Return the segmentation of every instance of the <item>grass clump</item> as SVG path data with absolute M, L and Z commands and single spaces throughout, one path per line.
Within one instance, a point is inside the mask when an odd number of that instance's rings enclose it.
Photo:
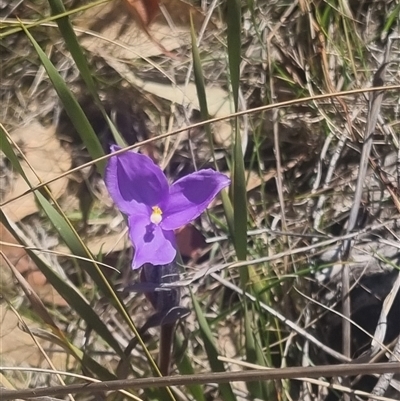
M 2 45 L 0 90 L 4 106 L 1 111 L 2 187 L 2 272 L 14 272 L 1 287 L 5 315 L 27 323 L 14 330 L 35 344 L 35 359 L 18 360 L 18 355 L 2 353 L 0 371 L 8 389 L 78 383 L 83 378 L 51 375 L 45 368 L 85 376 L 85 381 L 151 377 L 159 374 L 156 362 L 161 340 L 159 327 L 149 323 L 153 308 L 143 295 L 130 291 L 140 276 L 129 268 L 133 250 L 126 233 L 126 222 L 114 207 L 102 178 L 111 142 L 139 150 L 160 164 L 171 181 L 207 166 L 230 175 L 233 185 L 206 214 L 177 234 L 182 260 L 182 306 L 192 311 L 176 327 L 172 374 L 211 373 L 210 381 L 177 386 L 131 389 L 121 393 L 102 390 L 103 399 L 228 400 L 325 400 L 341 399 L 349 389 L 398 399 L 396 386 L 379 387 L 371 376 L 343 381 L 343 387 L 325 388 L 332 375 L 325 374 L 324 365 L 365 361 L 399 359 L 396 340 L 399 335 L 398 249 L 398 217 L 397 176 L 399 71 L 396 62 L 399 5 L 389 0 L 366 3 L 300 1 L 295 3 L 250 1 L 188 3 L 176 0 L 160 0 L 160 11 L 148 25 L 138 11 L 134 20 L 123 2 L 45 2 L 27 1 L 5 5 L 0 26 Z M 319 380 L 312 382 L 305 369 L 296 381 L 288 375 L 275 380 L 233 381 L 236 369 L 322 366 Z M 52 139 L 42 146 L 47 155 L 38 159 L 32 127 L 34 123 L 39 131 L 52 127 Z M 59 166 L 65 152 L 65 174 L 43 165 Z M 76 392 L 74 400 L 94 399 L 95 395 Z M 222 383 L 211 380 L 222 372 L 232 380 Z M 51 185 L 66 178 L 65 186 L 57 193 Z M 352 242 L 349 255 L 339 253 L 350 238 Z M 372 86 L 387 86 L 379 92 L 367 91 Z M 33 367 L 43 369 L 38 373 L 23 375 Z M 16 374 L 4 367 L 23 366 Z M 348 218 L 358 210 L 354 227 Z M 371 150 L 367 152 L 366 144 L 373 133 Z M 52 290 L 51 298 L 44 295 L 43 288 Z M 27 128 L 17 137 L 16 131 L 22 126 Z M 385 321 L 385 331 L 376 330 Z M 332 376 L 341 377 L 340 367 Z M 6 337 L 1 347 L 7 351 Z

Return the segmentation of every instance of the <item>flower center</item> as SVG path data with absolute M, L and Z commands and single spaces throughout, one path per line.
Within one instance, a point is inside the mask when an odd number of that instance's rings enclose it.
M 153 208 L 152 206 L 152 213 L 150 217 L 150 221 L 154 224 L 159 224 L 162 220 L 162 211 L 158 206 L 154 206 Z

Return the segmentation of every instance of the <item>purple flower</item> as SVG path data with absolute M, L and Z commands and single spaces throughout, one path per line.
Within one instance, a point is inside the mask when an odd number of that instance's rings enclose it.
M 135 252 L 131 267 L 135 269 L 146 263 L 150 263 L 154 265 L 164 265 L 173 261 L 176 255 L 176 246 L 174 230 L 192 221 L 202 213 L 219 192 L 222 189 L 230 184 L 229 178 L 222 174 L 210 169 L 202 170 L 188 175 L 178 180 L 170 186 L 162 170 L 147 156 L 132 152 L 125 153 L 111 157 L 106 168 L 105 181 L 109 192 L 115 203 L 122 212 L 128 216 L 129 234 L 135 248 Z M 120 150 L 118 146 L 112 145 L 111 151 Z

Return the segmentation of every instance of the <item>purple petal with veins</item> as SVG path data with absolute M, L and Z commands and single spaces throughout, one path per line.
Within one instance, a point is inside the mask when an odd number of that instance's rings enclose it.
M 166 202 L 162 204 L 163 214 L 163 219 L 160 225 L 163 229 L 170 230 L 176 229 L 192 221 L 199 216 L 222 189 L 230 184 L 229 178 L 222 174 L 210 169 L 206 169 L 188 175 L 178 180 L 170 187 L 169 196 Z
M 128 216 L 129 235 L 135 249 L 132 267 L 136 269 L 146 263 L 154 265 L 165 265 L 173 261 L 177 253 L 174 230 L 189 223 L 199 216 L 222 189 L 230 184 L 229 178 L 222 174 L 210 169 L 202 170 L 188 175 L 180 179 L 169 187 L 167 179 L 162 171 L 151 159 L 144 155 L 132 152 L 126 152 L 119 155 L 111 156 L 106 169 L 105 180 L 109 192 L 117 207 Z M 116 151 L 121 148 L 112 145 L 111 150 Z
M 156 205 L 168 196 L 168 183 L 164 174 L 158 166 L 148 157 L 138 153 L 127 152 L 110 158 L 106 171 L 105 178 L 106 185 L 114 201 L 121 211 L 129 215 L 136 202 L 150 206 Z M 112 151 L 120 150 L 119 146 L 113 146 Z
M 156 265 L 166 264 L 172 262 L 176 255 L 176 245 L 174 232 L 170 231 L 162 230 L 160 226 L 150 222 L 148 217 L 142 216 L 131 215 L 128 220 L 129 228 L 129 235 L 135 247 L 134 257 L 132 263 L 132 267 L 135 269 L 146 263 L 150 263 Z

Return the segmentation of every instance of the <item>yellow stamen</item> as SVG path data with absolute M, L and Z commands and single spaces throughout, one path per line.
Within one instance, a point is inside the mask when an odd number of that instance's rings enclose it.
M 156 206 L 152 207 L 152 209 L 153 211 L 150 217 L 151 222 L 155 224 L 159 224 L 162 220 L 162 210 L 157 206 Z

